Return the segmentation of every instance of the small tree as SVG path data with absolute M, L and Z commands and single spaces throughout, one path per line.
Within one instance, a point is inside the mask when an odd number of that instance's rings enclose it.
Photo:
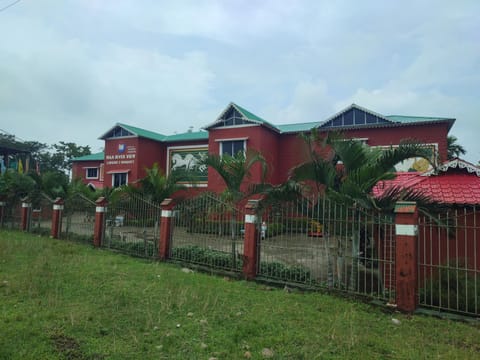
M 393 180 L 396 176 L 394 166 L 400 162 L 415 157 L 421 157 L 430 161 L 432 155 L 430 149 L 412 140 L 404 141 L 397 147 L 391 147 L 387 149 L 372 148 L 357 140 L 345 139 L 339 134 L 333 133 L 322 134 L 314 128 L 310 134 L 303 137 L 310 149 L 309 159 L 305 162 L 292 169 L 292 179 L 303 182 L 312 182 L 317 185 L 317 190 L 324 193 L 328 197 L 340 203 L 352 206 L 357 213 L 359 207 L 381 210 L 372 193 L 373 188 L 380 180 Z M 360 236 L 360 229 L 352 229 L 352 272 L 350 284 L 350 288 L 356 288 L 356 273 L 358 269 L 358 264 Z M 329 274 L 332 270 L 330 262 L 329 264 Z M 384 198 L 382 205 L 386 203 Z
M 247 189 L 243 187 L 245 180 L 251 177 L 251 170 L 254 165 L 260 164 L 262 181 L 265 177 L 267 170 L 267 164 L 265 158 L 257 151 L 249 149 L 245 154 L 242 150 L 233 156 L 226 154 L 220 156 L 216 154 L 209 154 L 201 163 L 208 166 L 217 172 L 224 182 L 226 187 L 222 194 L 225 202 L 233 209 L 237 207 L 240 202 L 246 198 L 250 193 Z M 235 225 L 235 214 L 232 210 L 230 221 L 231 239 L 231 247 L 233 264 L 236 264 Z
M 447 157 L 449 160 L 460 157 L 461 155 L 465 155 L 466 154 L 466 150 L 462 145 L 458 143 L 458 138 L 452 135 L 451 135 L 447 137 Z

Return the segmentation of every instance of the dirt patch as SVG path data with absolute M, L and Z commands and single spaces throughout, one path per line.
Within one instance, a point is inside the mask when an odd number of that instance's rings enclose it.
M 57 351 L 61 354 L 67 359 L 72 360 L 79 360 L 88 359 L 82 351 L 81 351 L 79 343 L 73 338 L 57 332 L 51 335 L 50 337 Z

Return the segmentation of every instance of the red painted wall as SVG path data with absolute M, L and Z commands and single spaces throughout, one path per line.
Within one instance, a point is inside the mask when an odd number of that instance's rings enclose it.
M 80 161 L 78 162 L 74 162 L 72 165 L 72 179 L 81 179 L 84 184 L 87 184 L 93 180 L 94 181 L 100 181 L 100 165 L 104 162 L 102 161 Z M 99 177 L 96 179 L 87 179 L 86 176 L 86 168 L 99 168 L 98 173 Z
M 128 181 L 131 183 L 145 176 L 145 168 L 150 168 L 156 161 L 165 172 L 167 165 L 167 147 L 172 146 L 195 146 L 208 144 L 210 153 L 219 154 L 220 139 L 230 139 L 247 138 L 247 147 L 261 152 L 267 160 L 269 167 L 267 182 L 278 184 L 287 180 L 291 168 L 303 162 L 308 160 L 308 152 L 306 144 L 297 133 L 291 134 L 279 134 L 264 126 L 245 126 L 247 127 L 214 128 L 209 131 L 209 140 L 201 140 L 186 142 L 162 143 L 143 138 L 125 138 L 105 140 L 105 177 L 104 184 L 109 187 L 113 185 L 111 171 L 129 170 Z M 345 136 L 351 138 L 368 138 L 367 144 L 373 146 L 380 146 L 397 145 L 404 139 L 414 138 L 425 143 L 436 143 L 442 160 L 446 159 L 448 126 L 441 124 L 414 125 L 395 127 L 357 129 L 345 131 Z M 209 169 L 208 182 L 208 190 L 219 192 L 224 189 L 224 183 L 215 171 Z M 85 162 L 78 162 L 73 165 L 73 177 L 80 177 L 87 183 L 84 170 Z M 256 165 L 252 170 L 251 182 L 260 182 L 260 166 Z M 124 154 L 119 151 L 119 144 L 125 144 Z
M 371 146 L 382 146 L 395 145 L 399 144 L 401 140 L 408 139 L 415 139 L 427 144 L 433 143 L 437 143 L 440 156 L 442 161 L 446 160 L 447 154 L 447 142 L 448 128 L 446 124 L 429 124 L 425 125 L 414 125 L 406 126 L 369 129 L 361 129 L 349 130 L 345 132 L 345 136 L 349 138 L 368 138 L 367 144 Z
M 442 217 L 443 223 L 448 224 L 450 232 L 447 232 L 446 227 L 439 227 L 436 223 L 425 218 L 421 218 L 419 222 L 419 263 L 422 264 L 419 268 L 419 276 L 421 280 L 428 278 L 438 270 L 438 265 L 445 265 L 448 263 L 454 267 L 467 268 L 471 271 L 472 270 L 480 271 L 480 213 L 474 213 L 472 208 L 460 208 L 455 214 L 455 210 L 451 211 L 448 218 Z
M 278 183 L 280 171 L 279 166 L 279 157 L 277 156 L 279 143 L 279 135 L 273 131 L 262 126 L 249 126 L 247 127 L 223 128 L 214 128 L 209 131 L 209 153 L 219 154 L 220 150 L 220 140 L 230 140 L 243 138 L 247 138 L 246 143 L 247 149 L 252 149 L 260 152 L 266 158 L 269 168 L 267 175 L 266 182 Z M 212 191 L 219 192 L 223 190 L 225 186 L 223 181 L 217 173 L 213 170 L 209 169 L 208 178 L 208 189 Z M 251 170 L 251 176 L 249 181 L 253 183 L 257 183 L 261 182 L 261 168 L 260 164 L 256 164 Z

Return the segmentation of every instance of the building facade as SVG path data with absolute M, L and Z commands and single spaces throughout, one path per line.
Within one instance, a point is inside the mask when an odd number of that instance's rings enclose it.
M 307 147 L 298 134 L 310 132 L 312 128 L 322 132 L 340 131 L 347 138 L 359 139 L 370 146 L 379 147 L 398 146 L 404 139 L 413 139 L 432 147 L 440 162 L 446 160 L 447 152 L 447 134 L 456 120 L 452 118 L 383 115 L 354 104 L 322 121 L 291 124 L 275 125 L 267 121 L 234 103 L 230 103 L 215 121 L 205 126 L 202 131 L 177 134 L 169 136 L 121 123 L 117 123 L 99 138 L 105 141 L 105 152 L 74 159 L 72 174 L 94 188 L 113 187 L 134 183 L 145 176 L 145 169 L 151 168 L 155 162 L 167 174 L 178 169 L 190 170 L 196 186 L 217 192 L 224 189 L 224 184 L 218 174 L 200 165 L 199 160 L 209 154 L 233 154 L 242 150 L 253 149 L 259 152 L 266 158 L 269 170 L 266 180 L 273 184 L 278 184 L 287 180 L 290 169 L 306 160 Z M 400 165 L 399 171 L 426 171 L 425 163 L 418 159 L 412 159 Z M 253 168 L 251 182 L 261 182 L 261 169 Z

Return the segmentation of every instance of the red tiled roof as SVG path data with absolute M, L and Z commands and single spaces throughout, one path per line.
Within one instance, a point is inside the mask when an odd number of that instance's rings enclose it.
M 480 178 L 475 171 L 471 171 L 474 165 L 461 161 L 463 165 L 467 164 L 469 169 L 464 166 L 442 166 L 440 174 L 435 174 L 431 172 L 422 174 L 416 173 L 399 173 L 394 180 L 379 182 L 373 190 L 373 195 L 378 198 L 388 189 L 395 186 L 417 189 L 427 196 L 433 201 L 448 204 L 461 204 L 476 205 L 480 204 Z

